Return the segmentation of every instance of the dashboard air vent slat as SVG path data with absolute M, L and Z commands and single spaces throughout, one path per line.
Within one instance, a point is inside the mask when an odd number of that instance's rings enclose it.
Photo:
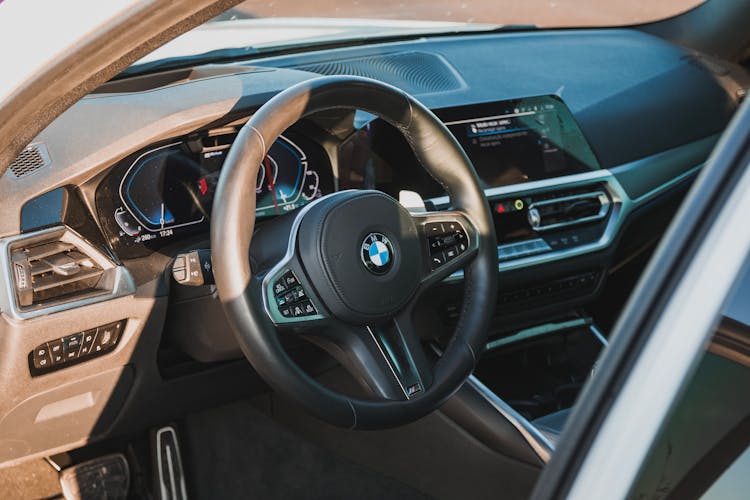
M 86 270 L 84 269 L 74 275 L 68 276 L 62 276 L 51 273 L 47 273 L 40 277 L 34 279 L 33 285 L 33 290 L 34 294 L 39 294 L 56 287 L 63 287 L 77 282 L 81 282 L 81 286 L 85 288 L 88 282 L 95 278 L 99 278 L 103 271 L 100 269 L 94 269 Z M 72 291 L 76 291 L 81 287 L 75 287 Z M 93 285 L 97 284 L 94 281 Z
M 60 241 L 55 241 L 53 242 L 47 243 L 31 247 L 25 250 L 26 255 L 29 261 L 37 261 L 49 256 L 66 252 L 73 250 L 76 247 L 72 244 Z
M 28 145 L 18 156 L 9 167 L 14 176 L 18 178 L 28 175 L 41 168 L 50 164 L 50 158 L 45 145 L 41 143 Z
M 383 81 L 414 94 L 422 94 L 442 92 L 460 89 L 465 85 L 455 71 L 451 68 L 447 62 L 437 55 L 425 52 L 406 52 L 400 53 L 370 56 L 366 57 L 318 62 L 293 67 L 296 69 L 326 75 L 349 75 L 367 77 Z

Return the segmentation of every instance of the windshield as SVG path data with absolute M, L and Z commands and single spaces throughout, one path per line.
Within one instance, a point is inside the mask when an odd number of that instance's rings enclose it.
M 616 26 L 646 23 L 677 15 L 700 5 L 704 0 L 436 0 L 322 0 L 304 1 L 282 0 L 250 0 L 241 3 L 221 15 L 181 36 L 138 61 L 127 73 L 136 73 L 145 70 L 224 60 L 238 59 L 266 52 L 328 44 L 431 34 L 489 31 L 511 27 L 542 28 L 569 27 Z
M 703 0 L 452 0 L 318 0 L 307 2 L 249 0 L 244 2 L 220 17 L 226 19 L 247 17 L 258 18 L 287 17 L 314 17 L 432 21 L 502 25 L 535 25 L 541 27 L 567 27 L 629 25 L 654 21 L 679 14 L 701 4 Z

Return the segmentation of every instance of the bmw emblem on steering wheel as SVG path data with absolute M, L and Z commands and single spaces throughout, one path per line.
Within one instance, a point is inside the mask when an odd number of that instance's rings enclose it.
M 361 247 L 361 259 L 365 266 L 371 273 L 379 275 L 385 274 L 392 266 L 394 256 L 392 244 L 388 238 L 381 233 L 370 233 L 365 238 Z

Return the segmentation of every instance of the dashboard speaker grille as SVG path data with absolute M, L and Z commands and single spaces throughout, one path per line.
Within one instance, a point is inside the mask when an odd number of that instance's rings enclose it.
M 360 58 L 326 61 L 293 67 L 296 69 L 326 75 L 349 75 L 373 78 L 393 85 L 413 94 L 420 94 L 442 92 L 459 89 L 465 86 L 455 71 L 440 57 L 434 54 L 422 52 L 408 52 L 403 53 L 380 55 Z
M 15 177 L 21 177 L 30 174 L 39 169 L 46 166 L 50 163 L 49 155 L 44 144 L 39 143 L 32 144 L 22 151 L 9 167 Z

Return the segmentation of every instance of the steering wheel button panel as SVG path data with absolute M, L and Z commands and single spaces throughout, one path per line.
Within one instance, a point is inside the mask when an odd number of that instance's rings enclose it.
M 424 229 L 428 239 L 428 244 L 430 255 L 431 269 L 435 270 L 444 264 L 454 259 L 464 252 L 468 249 L 468 237 L 466 232 L 459 222 L 453 221 L 448 222 L 426 223 Z
M 293 271 L 289 270 L 285 270 L 280 273 L 280 277 L 272 281 L 272 288 L 279 315 L 282 319 L 293 321 L 297 319 L 311 319 L 311 317 L 318 315 L 318 311 L 309 299 L 306 291 Z

